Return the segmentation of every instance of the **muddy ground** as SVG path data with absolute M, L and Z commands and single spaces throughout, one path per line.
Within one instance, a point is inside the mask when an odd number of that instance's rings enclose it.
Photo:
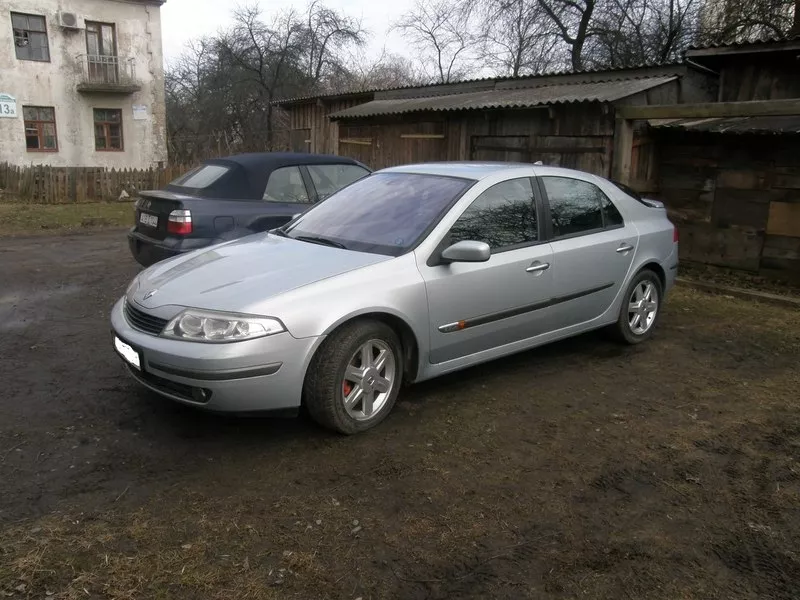
M 375 431 L 349 438 L 329 434 L 305 420 L 223 419 L 177 406 L 136 388 L 112 350 L 107 313 L 137 269 L 127 253 L 122 232 L 91 235 L 0 240 L 0 596 L 15 598 L 439 598 L 800 599 L 800 315 L 797 311 L 675 289 L 654 340 L 630 349 L 591 334 L 407 389 L 391 417 Z

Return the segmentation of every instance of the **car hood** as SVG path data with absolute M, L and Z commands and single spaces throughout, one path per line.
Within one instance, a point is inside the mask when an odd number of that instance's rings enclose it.
M 156 308 L 169 305 L 239 312 L 255 312 L 255 307 L 268 298 L 300 287 L 389 259 L 389 256 L 344 250 L 264 233 L 242 238 L 157 264 L 141 273 L 127 297 L 145 308 Z

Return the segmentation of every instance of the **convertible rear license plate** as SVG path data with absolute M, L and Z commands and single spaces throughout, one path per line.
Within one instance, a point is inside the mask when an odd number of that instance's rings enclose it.
M 141 359 L 139 353 L 132 347 L 115 336 L 114 341 L 115 348 L 120 355 L 130 364 L 137 369 L 141 371 Z
M 158 225 L 158 217 L 155 215 L 153 215 L 142 212 L 139 217 L 139 222 L 150 227 L 156 228 Z

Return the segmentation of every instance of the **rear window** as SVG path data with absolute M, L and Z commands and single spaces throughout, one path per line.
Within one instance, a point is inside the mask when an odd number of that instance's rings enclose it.
M 192 170 L 171 182 L 171 185 L 183 187 L 199 189 L 207 187 L 219 179 L 229 171 L 227 167 L 211 164 L 209 165 L 203 165 Z
M 360 179 L 369 174 L 369 171 L 361 167 L 354 165 L 306 165 L 320 200 L 324 199 L 340 189 Z

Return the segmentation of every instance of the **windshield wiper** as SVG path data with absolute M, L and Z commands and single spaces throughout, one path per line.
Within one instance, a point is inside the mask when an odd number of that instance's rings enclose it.
M 345 245 L 337 241 L 322 237 L 316 236 L 302 236 L 302 235 L 291 238 L 312 243 L 316 243 L 321 245 L 325 245 L 341 249 L 347 249 Z
M 280 236 L 281 237 L 289 237 L 287 233 L 281 228 L 275 228 L 277 229 L 270 230 L 269 233 Z

